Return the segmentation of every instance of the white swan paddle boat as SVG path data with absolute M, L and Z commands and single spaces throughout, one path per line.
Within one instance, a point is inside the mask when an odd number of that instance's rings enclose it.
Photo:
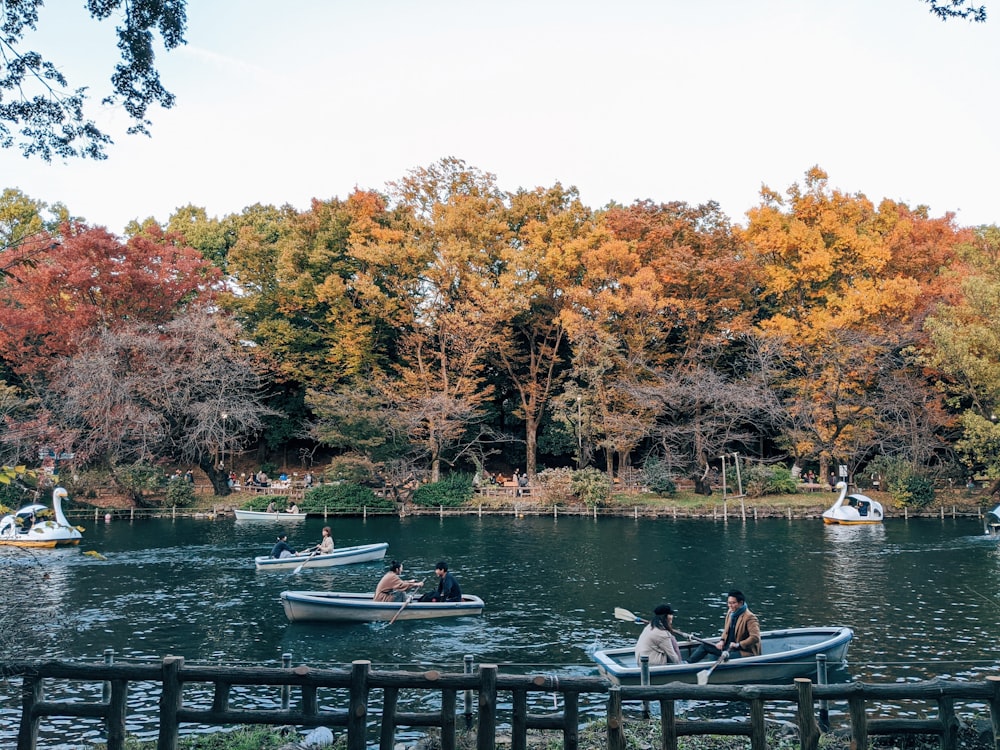
M 794 678 L 815 676 L 817 672 L 817 655 L 824 654 L 829 668 L 839 667 L 845 665 L 848 647 L 854 632 L 848 627 L 835 626 L 831 627 L 809 627 L 761 632 L 762 655 L 731 659 L 720 663 L 713 669 L 716 660 L 710 657 L 700 662 L 649 666 L 649 684 L 656 685 L 676 682 L 699 684 L 698 673 L 712 668 L 708 681 L 712 684 L 745 684 L 791 682 Z M 642 685 L 642 672 L 636 661 L 633 646 L 596 650 L 591 655 L 601 674 L 617 684 Z M 687 658 L 698 644 L 694 639 L 679 642 L 682 658 Z
M 374 602 L 374 593 L 357 593 L 310 591 L 283 591 L 279 596 L 288 620 L 292 622 L 365 622 L 430 619 L 482 614 L 484 603 L 478 596 L 464 595 L 460 602 L 420 602 L 415 597 L 402 602 Z
M 985 519 L 985 533 L 995 537 L 1000 537 L 1000 504 L 986 514 Z
M 45 505 L 36 503 L 24 506 L 15 512 L 0 519 L 0 545 L 47 548 L 59 546 L 79 544 L 82 537 L 81 529 L 68 523 L 61 506 L 61 500 L 69 495 L 63 487 L 57 487 L 53 490 L 52 511 Z
M 240 509 L 234 509 L 233 511 L 237 520 L 246 521 L 298 521 L 303 520 L 308 516 L 306 512 L 295 513 L 284 511 L 267 512 L 265 511 L 256 511 Z
M 336 548 L 332 553 L 324 554 L 301 554 L 280 558 L 273 558 L 269 556 L 258 556 L 254 558 L 256 570 L 289 570 L 301 566 L 305 568 L 321 568 L 345 565 L 380 560 L 384 558 L 388 547 L 388 542 L 375 543 L 341 548 Z
M 821 515 L 825 524 L 853 525 L 882 523 L 884 514 L 882 505 L 869 497 L 861 494 L 847 494 L 847 485 L 846 481 L 839 481 L 834 489 L 840 489 L 840 495 L 834 504 Z

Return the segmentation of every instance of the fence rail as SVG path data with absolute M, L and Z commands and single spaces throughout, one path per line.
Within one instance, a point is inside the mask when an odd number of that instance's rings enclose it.
M 830 701 L 846 703 L 853 750 L 866 750 L 871 735 L 926 734 L 939 736 L 941 750 L 957 750 L 959 721 L 955 701 L 973 701 L 989 707 L 995 750 L 1000 750 L 1000 675 L 967 682 L 936 680 L 886 685 L 862 683 L 815 685 L 808 679 L 796 679 L 792 685 L 701 685 L 617 686 L 599 677 L 501 674 L 497 665 L 484 664 L 473 670 L 471 656 L 465 657 L 465 672 L 456 673 L 373 670 L 369 660 L 354 661 L 350 668 L 190 666 L 181 657 L 167 656 L 158 664 L 110 664 L 106 653 L 104 665 L 57 661 L 0 663 L 0 671 L 9 678 L 20 677 L 22 698 L 17 750 L 36 750 L 42 717 L 75 717 L 103 720 L 109 750 L 124 750 L 129 683 L 160 683 L 158 750 L 177 750 L 181 724 L 326 726 L 346 729 L 348 750 L 366 750 L 370 718 L 377 720 L 380 750 L 392 750 L 398 726 L 440 729 L 442 750 L 456 750 L 458 693 L 464 693 L 466 729 L 477 723 L 477 750 L 495 750 L 500 693 L 510 693 L 512 750 L 526 750 L 528 729 L 561 730 L 564 750 L 578 750 L 579 696 L 587 694 L 606 695 L 607 750 L 625 750 L 625 702 L 660 703 L 661 750 L 676 750 L 678 737 L 690 735 L 743 735 L 750 738 L 752 750 L 766 750 L 765 704 L 783 702 L 795 705 L 801 750 L 817 750 L 826 706 Z M 687 700 L 745 704 L 748 708 L 747 721 L 678 719 L 675 702 Z M 104 683 L 101 702 L 46 701 L 45 682 L 51 679 Z M 230 697 L 233 686 L 275 686 L 282 694 L 281 710 L 232 708 Z M 936 719 L 869 717 L 870 701 L 921 701 L 936 709 Z M 408 713 L 397 708 L 401 690 L 440 693 L 439 710 Z M 558 693 L 564 703 L 561 712 L 529 713 L 529 693 Z M 183 686 L 197 683 L 212 686 L 211 706 L 185 704 Z M 318 694 L 319 689 L 339 689 L 347 691 L 346 706 L 323 709 Z M 371 691 L 381 691 L 381 714 L 369 717 Z M 288 698 L 295 687 L 300 697 L 294 707 Z M 477 712 L 472 711 L 472 695 L 478 696 Z

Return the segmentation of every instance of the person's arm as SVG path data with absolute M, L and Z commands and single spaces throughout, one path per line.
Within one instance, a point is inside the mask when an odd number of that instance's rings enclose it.
M 741 640 L 737 641 L 737 647 L 744 652 L 752 652 L 755 645 L 761 642 L 759 621 L 756 615 L 748 612 L 745 623 L 747 631 L 746 636 Z

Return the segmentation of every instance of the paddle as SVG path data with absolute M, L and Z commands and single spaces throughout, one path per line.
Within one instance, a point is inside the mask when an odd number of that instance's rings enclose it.
M 617 619 L 632 622 L 639 624 L 648 624 L 648 621 L 639 617 L 630 611 L 621 607 L 615 607 L 614 614 Z M 683 639 L 696 641 L 700 643 L 714 647 L 714 643 L 700 637 L 671 628 L 671 632 L 682 637 Z
M 415 587 L 414 592 L 408 596 L 402 605 L 388 622 L 387 627 L 392 624 L 398 618 L 400 614 L 408 605 L 413 599 L 416 593 L 423 585 L 425 581 L 421 581 L 419 586 Z
M 704 685 L 708 684 L 710 676 L 719 665 L 728 659 L 729 655 L 729 651 L 723 651 L 720 656 L 710 668 L 706 670 L 702 670 L 697 673 L 697 685 Z
M 315 548 L 303 562 L 292 571 L 292 575 L 300 573 L 301 571 L 315 555 L 319 553 L 319 547 Z

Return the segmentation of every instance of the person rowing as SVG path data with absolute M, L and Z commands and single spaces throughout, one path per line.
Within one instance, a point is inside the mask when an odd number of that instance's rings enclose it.
M 402 602 L 406 597 L 406 592 L 414 588 L 419 588 L 423 582 L 414 579 L 404 580 L 400 577 L 403 570 L 403 564 L 396 560 L 391 560 L 387 571 L 381 578 L 377 586 L 373 600 L 379 602 Z
M 299 554 L 332 554 L 335 548 L 335 544 L 332 535 L 331 527 L 326 526 L 322 528 L 321 536 L 321 542 L 313 547 L 304 550 Z
M 756 615 L 748 609 L 744 594 L 738 590 L 731 590 L 727 596 L 727 612 L 723 630 L 719 640 L 714 644 L 702 642 L 689 658 L 690 664 L 699 661 L 709 654 L 720 657 L 725 650 L 731 658 L 761 655 L 761 641 L 759 621 Z

